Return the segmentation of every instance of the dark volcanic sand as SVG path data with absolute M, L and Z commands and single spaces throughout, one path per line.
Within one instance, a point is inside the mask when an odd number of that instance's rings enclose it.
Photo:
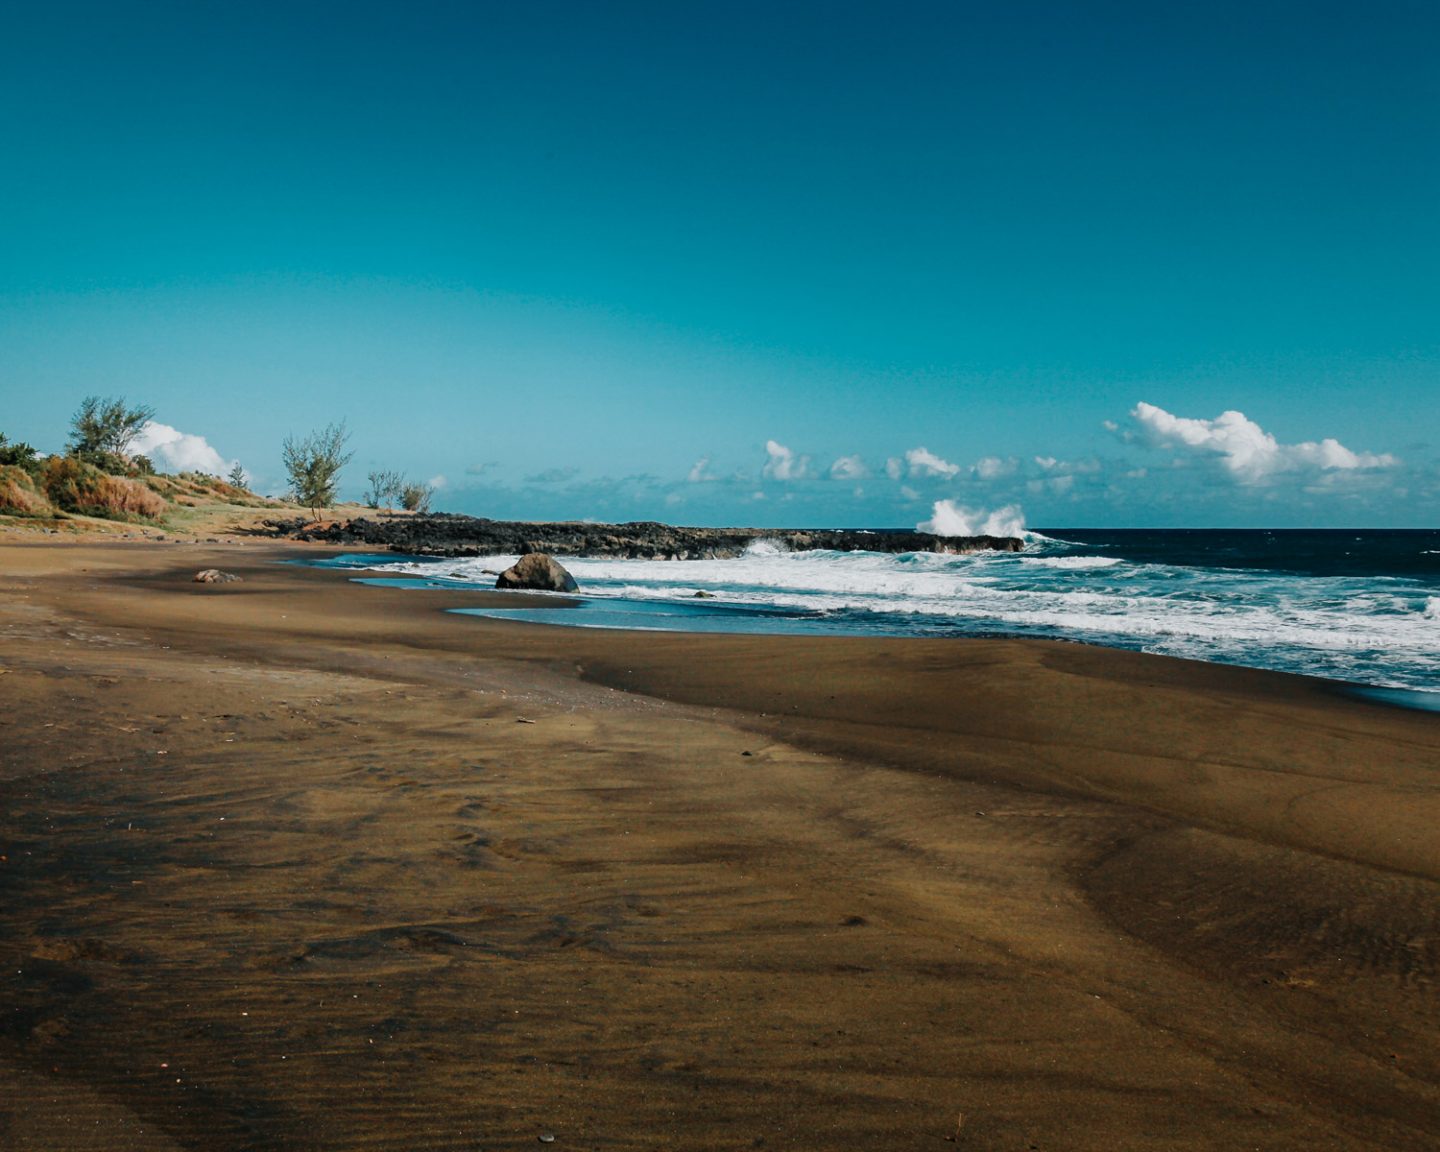
M 52 544 L 0 546 L 0 1145 L 8 1149 L 505 1149 L 537 1144 L 584 1149 L 1055 1149 L 1430 1149 L 1440 1144 L 1440 834 L 1440 717 L 1346 700 L 1318 681 L 1066 645 L 594 633 L 440 615 L 485 594 L 409 593 L 350 585 L 337 573 L 273 566 L 262 548 Z M 189 577 L 208 566 L 242 573 L 244 583 L 200 587 Z

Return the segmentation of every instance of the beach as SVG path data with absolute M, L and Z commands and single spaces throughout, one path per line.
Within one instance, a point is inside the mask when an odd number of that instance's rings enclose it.
M 341 573 L 275 562 L 324 549 L 144 541 L 30 542 L 0 542 L 0 956 L 0 1147 L 22 1149 L 508 1149 L 544 1142 L 570 1148 L 1423 1149 L 1440 1141 L 1440 716 L 1351 699 L 1327 681 L 1054 641 L 652 634 L 558 628 L 445 613 L 494 602 L 494 593 L 361 587 Z M 213 566 L 243 579 L 202 586 L 192 576 Z

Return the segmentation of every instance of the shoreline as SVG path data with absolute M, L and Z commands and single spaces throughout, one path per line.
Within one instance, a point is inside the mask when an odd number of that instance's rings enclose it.
M 1137 554 L 1102 554 L 1111 544 L 1057 541 L 1027 557 L 992 554 L 954 564 L 923 562 L 936 557 L 904 557 L 900 564 L 873 553 L 857 562 L 834 553 L 804 553 L 791 557 L 759 556 L 737 562 L 618 562 L 590 557 L 563 557 L 580 586 L 580 611 L 559 621 L 506 604 L 486 613 L 497 618 L 649 631 L 748 632 L 755 634 L 1006 638 L 1012 636 L 1075 641 L 1223 664 L 1266 668 L 1372 687 L 1434 693 L 1403 703 L 1440 704 L 1440 684 L 1429 625 L 1440 604 L 1427 554 L 1376 544 L 1368 563 L 1398 575 L 1374 582 L 1374 595 L 1352 574 L 1305 581 L 1301 573 L 1271 568 L 1244 578 L 1212 557 L 1190 556 L 1197 566 L 1167 567 L 1158 555 L 1175 547 L 1163 532 Z M 502 556 L 457 562 L 392 553 L 370 559 L 356 552 L 343 561 L 393 572 L 353 572 L 357 579 L 388 579 L 395 583 L 492 586 L 480 570 L 514 562 Z M 1342 568 L 1360 563 L 1346 553 L 1336 561 Z M 1268 563 L 1261 548 L 1247 558 Z
M 317 548 L 0 543 L 0 792 L 14 821 L 0 874 L 7 1030 L 0 1030 L 0 1133 L 15 1147 L 99 1147 L 521 1147 L 547 1132 L 576 1147 L 891 1147 L 948 1139 L 976 1148 L 1418 1148 L 1440 1139 L 1440 779 L 1440 719 L 1336 695 L 1322 680 L 1051 641 L 867 639 L 625 633 L 446 618 L 444 608 L 495 599 L 484 591 L 412 596 L 351 583 L 346 573 L 270 562 Z M 244 582 L 206 587 L 189 580 L 205 566 L 239 572 Z

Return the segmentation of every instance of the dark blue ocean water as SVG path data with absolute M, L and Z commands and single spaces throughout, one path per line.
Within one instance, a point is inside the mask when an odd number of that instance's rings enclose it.
M 1440 592 L 1440 529 L 1297 529 L 1263 530 L 1208 529 L 1039 529 L 1041 535 L 1070 542 L 1073 554 L 1116 555 L 1135 563 L 1272 572 L 1281 576 L 1413 578 Z
M 964 555 L 808 552 L 787 554 L 762 545 L 731 561 L 650 561 L 562 558 L 582 586 L 579 609 L 499 609 L 486 614 L 577 626 L 716 631 L 923 636 L 1020 635 L 1067 639 L 1207 660 L 1305 673 L 1370 686 L 1428 693 L 1422 701 L 1440 701 L 1440 530 L 1117 530 L 1051 528 L 1030 534 L 1025 552 Z M 438 560 L 390 556 L 339 558 L 340 566 L 376 569 L 372 577 L 425 586 L 493 587 L 493 573 L 514 557 Z

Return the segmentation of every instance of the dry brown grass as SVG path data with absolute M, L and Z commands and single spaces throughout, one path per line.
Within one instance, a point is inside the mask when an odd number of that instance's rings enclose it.
M 22 468 L 11 465 L 0 466 L 0 513 L 11 515 L 31 517 L 52 516 L 55 510 L 43 494 L 36 486 L 34 479 Z
M 175 503 L 190 506 L 217 502 L 245 506 L 262 506 L 268 503 L 265 499 L 245 489 L 234 486 L 222 479 L 201 473 L 188 472 L 175 475 L 154 475 L 144 478 L 148 487 L 166 499 Z
M 117 476 L 105 476 L 98 487 L 96 504 L 106 512 L 90 514 L 111 514 L 126 518 L 134 517 L 157 518 L 167 510 L 167 502 L 139 481 Z
M 166 501 L 142 482 L 124 477 L 109 475 L 73 457 L 51 457 L 41 476 L 45 491 L 52 503 L 68 512 L 110 519 L 153 519 L 163 514 L 168 506 Z

